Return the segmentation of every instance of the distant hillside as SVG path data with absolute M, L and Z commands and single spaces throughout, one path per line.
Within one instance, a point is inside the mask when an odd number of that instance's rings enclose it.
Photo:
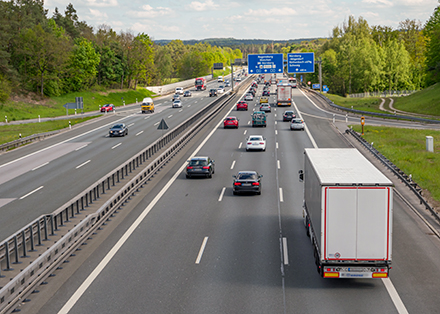
M 289 43 L 294 44 L 299 44 L 304 41 L 311 41 L 319 38 L 304 38 L 298 39 L 280 40 L 258 39 L 246 39 L 224 38 L 206 38 L 208 39 L 196 40 L 183 40 L 184 45 L 193 45 L 197 43 L 207 43 L 211 45 L 211 46 L 226 47 L 245 45 L 257 45 L 270 44 L 274 44 L 278 43 L 283 44 Z M 154 40 L 155 43 L 161 45 L 166 45 L 173 40 Z

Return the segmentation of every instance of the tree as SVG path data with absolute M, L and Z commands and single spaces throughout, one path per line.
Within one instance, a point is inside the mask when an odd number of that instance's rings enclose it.
M 426 65 L 428 73 L 428 83 L 431 84 L 436 82 L 440 82 L 440 6 L 437 6 L 433 14 L 427 22 L 425 26 L 425 30 L 427 43 L 426 48 Z
M 134 84 L 133 88 L 136 90 L 138 82 L 140 81 L 148 85 L 151 80 L 152 74 L 152 68 L 154 60 L 154 56 L 153 43 L 147 34 L 141 33 L 133 39 L 132 44 L 129 49 L 130 53 L 130 58 L 128 64 L 129 72 L 134 80 Z M 131 86 L 131 82 L 129 82 L 129 86 Z

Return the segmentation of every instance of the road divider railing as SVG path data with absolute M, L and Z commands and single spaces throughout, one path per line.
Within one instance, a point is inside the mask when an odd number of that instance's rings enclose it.
M 374 116 L 384 118 L 389 118 L 396 119 L 413 121 L 427 123 L 440 124 L 440 120 L 429 119 L 418 117 L 406 115 L 394 114 L 379 113 L 367 111 L 353 109 L 340 106 L 335 104 L 328 98 L 324 95 L 312 89 L 306 88 L 302 88 L 303 90 L 313 94 L 319 97 L 329 105 L 335 109 L 342 111 L 355 113 L 357 114 Z
M 57 131 L 53 131 L 37 134 L 35 134 L 22 138 L 3 144 L 0 145 L 0 151 L 7 151 L 18 147 L 38 140 L 42 140 L 46 138 L 47 137 L 57 134 L 61 132 L 61 130 L 55 130 Z
M 165 135 L 105 176 L 101 178 L 78 195 L 49 215 L 42 215 L 17 232 L 0 243 L 0 283 L 6 273 L 17 273 L 14 277 L 2 282 L 8 282 L 0 290 L 0 313 L 4 313 L 11 308 L 20 300 L 20 296 L 29 293 L 36 282 L 46 277 L 53 271 L 52 266 L 60 260 L 65 260 L 89 235 L 91 231 L 97 228 L 141 187 L 145 184 L 201 130 L 209 122 L 227 105 L 235 98 L 235 94 L 226 93 L 188 119 L 169 131 Z M 109 194 L 113 186 L 115 193 L 107 199 L 107 201 L 94 212 L 87 215 L 63 235 L 61 227 L 66 226 L 73 219 L 95 203 L 104 195 Z M 18 272 L 13 269 L 16 265 L 25 261 L 29 262 L 29 254 L 41 247 L 45 248 L 43 253 L 34 254 L 36 258 L 26 267 Z M 117 191 L 117 186 L 130 177 L 133 177 Z M 54 242 L 50 247 L 44 247 L 44 241 Z M 157 158 L 153 159 L 157 153 L 161 153 Z M 51 237 L 56 237 L 55 241 L 50 241 Z M 242 89 L 245 84 L 240 87 L 236 92 Z

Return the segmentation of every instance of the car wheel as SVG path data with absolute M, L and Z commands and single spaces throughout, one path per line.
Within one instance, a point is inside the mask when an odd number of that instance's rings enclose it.
M 256 193 L 257 195 L 261 195 L 261 190 Z
M 237 195 L 238 193 L 235 191 L 233 191 L 233 195 Z
M 208 178 L 212 178 L 212 173 L 211 171 L 208 175 Z
M 187 174 L 186 173 L 186 178 L 191 178 L 191 176 Z
M 266 148 L 264 148 L 263 151 L 266 151 Z

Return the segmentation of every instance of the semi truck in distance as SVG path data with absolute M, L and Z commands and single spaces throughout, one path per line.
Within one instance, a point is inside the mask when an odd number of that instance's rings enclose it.
M 393 183 L 372 164 L 356 149 L 349 148 L 345 149 L 313 149 L 305 148 L 304 170 L 299 170 L 299 178 L 304 184 L 304 193 L 303 214 L 306 231 L 314 248 L 315 263 L 319 274 L 325 278 L 387 278 L 391 269 L 392 253 Z
M 206 90 L 206 79 L 202 77 L 198 78 L 196 78 L 195 81 L 195 86 L 196 90 Z
M 292 100 L 292 88 L 290 84 L 288 83 L 279 82 L 278 84 L 277 82 L 277 106 L 291 106 Z

